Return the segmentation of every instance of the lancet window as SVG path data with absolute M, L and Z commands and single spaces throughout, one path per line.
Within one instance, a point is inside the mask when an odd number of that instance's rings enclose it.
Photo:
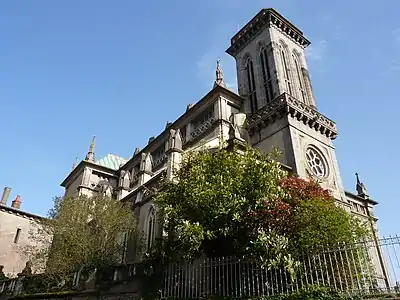
M 293 59 L 295 64 L 296 72 L 298 80 L 299 96 L 300 96 L 302 101 L 307 104 L 306 102 L 307 96 L 306 98 L 306 93 L 304 85 L 304 82 L 302 74 L 300 65 L 298 60 L 295 54 L 293 54 Z
M 250 58 L 249 60 L 248 58 L 246 65 L 246 71 L 248 86 L 248 95 L 250 103 L 250 108 L 252 113 L 256 112 L 258 109 L 255 79 L 253 63 Z
M 283 47 L 284 46 L 280 46 L 281 61 L 282 65 L 283 73 L 287 89 L 287 92 L 292 95 L 293 95 L 292 91 L 292 87 L 290 79 L 289 69 L 288 62 L 285 50 Z
M 155 233 L 156 217 L 156 213 L 154 207 L 151 207 L 149 211 L 147 222 L 147 248 L 149 249 L 152 245 L 154 241 L 155 237 Z
M 265 93 L 266 101 L 268 103 L 273 100 L 273 93 L 272 84 L 271 71 L 268 59 L 267 50 L 263 47 L 260 52 L 260 59 L 262 71 L 263 80 L 263 84 Z

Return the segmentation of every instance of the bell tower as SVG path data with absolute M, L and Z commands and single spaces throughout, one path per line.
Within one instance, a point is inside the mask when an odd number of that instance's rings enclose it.
M 311 44 L 300 30 L 273 9 L 263 9 L 231 39 L 231 44 L 226 52 L 235 58 L 236 62 L 239 94 L 246 99 L 242 109 L 247 114 L 247 126 L 252 146 L 266 152 L 276 147 L 283 153 L 279 160 L 293 169 L 300 177 L 317 179 L 323 187 L 331 190 L 335 198 L 345 204 L 345 197 L 336 157 L 333 141 L 337 136 L 337 130 L 335 122 L 321 114 L 317 109 L 306 61 L 305 54 L 305 48 Z

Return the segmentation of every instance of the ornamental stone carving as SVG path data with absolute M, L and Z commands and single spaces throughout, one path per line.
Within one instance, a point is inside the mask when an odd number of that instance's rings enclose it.
M 166 161 L 167 157 L 167 156 L 165 153 L 159 156 L 159 157 L 155 159 L 153 163 L 153 167 L 155 168 L 162 164 Z
M 168 140 L 168 151 L 175 150 L 181 151 L 182 149 L 182 143 L 183 145 L 181 134 L 179 129 L 176 130 L 172 129 L 171 128 Z
M 123 183 L 122 187 L 125 189 L 129 189 L 130 183 L 130 174 L 129 172 L 125 172 L 123 179 Z
M 310 171 L 311 171 L 313 175 L 320 179 L 324 178 L 328 176 L 328 172 L 329 170 L 327 162 L 321 151 L 320 151 L 315 147 L 310 145 L 306 149 L 305 154 L 306 162 Z
M 152 158 L 150 154 L 148 153 L 142 153 L 142 155 L 140 165 L 140 171 L 143 172 L 151 173 L 152 171 Z
M 121 170 L 119 176 L 118 185 L 119 187 L 123 187 L 123 182 L 126 171 L 125 170 Z
M 192 132 L 191 133 L 191 138 L 194 139 L 196 138 L 205 132 L 210 128 L 211 128 L 215 120 L 212 116 L 211 118 L 207 120 L 201 124 Z
M 245 127 L 246 123 L 246 114 L 242 113 L 238 113 L 236 114 L 232 114 L 230 118 L 230 122 L 229 137 L 231 139 L 237 139 L 242 140 L 248 142 L 250 139 L 248 135 L 248 133 Z
M 247 120 L 247 127 L 251 133 L 258 127 L 265 128 L 268 124 L 285 115 L 289 115 L 293 118 L 295 118 L 300 121 L 309 126 L 309 127 L 333 140 L 336 138 L 338 133 L 335 122 L 324 116 L 312 107 L 294 98 L 286 93 L 283 93 L 273 101 L 257 112 L 249 116 Z

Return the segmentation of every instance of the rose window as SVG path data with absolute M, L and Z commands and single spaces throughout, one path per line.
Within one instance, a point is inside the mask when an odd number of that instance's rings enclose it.
M 308 166 L 311 170 L 314 175 L 321 178 L 327 176 L 328 170 L 326 162 L 322 154 L 313 147 L 308 147 L 306 151 L 306 157 Z

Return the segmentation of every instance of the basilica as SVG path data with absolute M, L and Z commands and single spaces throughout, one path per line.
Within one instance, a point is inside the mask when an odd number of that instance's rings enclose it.
M 356 192 L 346 191 L 343 186 L 333 142 L 338 134 L 335 122 L 319 112 L 316 100 L 314 96 L 304 51 L 311 43 L 298 28 L 273 9 L 261 9 L 231 40 L 226 52 L 236 60 L 238 92 L 231 91 L 224 82 L 221 65 L 217 61 L 215 82 L 213 88 L 196 103 L 188 105 L 185 113 L 173 122 L 166 124 L 164 131 L 149 139 L 146 146 L 142 149 L 136 148 L 132 157 L 123 158 L 113 154 L 97 159 L 95 155 L 95 136 L 93 139 L 85 159 L 74 165 L 72 170 L 61 184 L 65 189 L 65 196 L 84 195 L 90 196 L 99 193 L 103 193 L 119 200 L 131 202 L 135 214 L 149 246 L 160 232 L 157 223 L 156 207 L 152 203 L 152 194 L 162 176 L 172 178 L 174 169 L 178 167 L 184 152 L 201 147 L 218 147 L 221 140 L 226 141 L 229 146 L 243 141 L 267 153 L 276 147 L 282 152 L 279 160 L 283 167 L 303 178 L 317 179 L 323 187 L 330 190 L 338 203 L 349 212 L 365 220 L 366 227 L 370 225 L 376 235 L 377 220 L 373 211 L 377 202 L 370 198 L 365 187 L 357 175 Z

